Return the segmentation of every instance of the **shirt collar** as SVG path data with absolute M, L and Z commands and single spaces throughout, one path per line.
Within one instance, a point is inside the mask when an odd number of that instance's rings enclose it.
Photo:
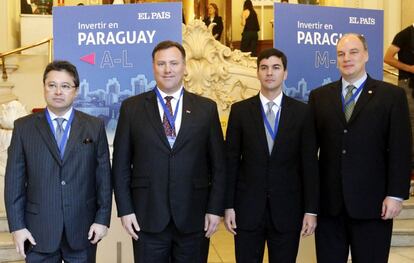
M 182 85 L 181 88 L 172 94 L 167 94 L 157 87 L 158 90 L 161 96 L 161 97 L 165 99 L 166 96 L 171 96 L 176 100 L 178 101 L 181 95 L 181 93 L 184 87 Z
M 283 95 L 283 92 L 279 92 L 281 93 L 272 101 L 276 104 L 276 105 L 279 109 L 281 106 L 282 99 Z M 259 94 L 260 100 L 263 106 L 263 108 L 266 108 L 267 103 L 271 101 L 267 98 L 260 92 Z
M 47 108 L 46 109 L 48 112 L 50 116 L 51 120 L 55 120 L 57 118 L 63 118 L 67 121 L 69 120 L 71 113 L 72 115 L 73 107 L 69 107 L 71 108 L 62 116 L 58 116 L 51 111 Z
M 353 83 L 351 83 L 347 82 L 343 77 L 342 80 L 342 90 L 344 91 L 348 85 L 352 85 L 356 87 L 357 88 L 358 88 L 366 81 L 367 77 L 367 73 L 365 73 L 362 77 Z

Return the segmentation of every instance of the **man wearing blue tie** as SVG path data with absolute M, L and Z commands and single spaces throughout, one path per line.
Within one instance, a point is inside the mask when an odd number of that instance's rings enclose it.
M 78 92 L 79 76 L 75 66 L 65 61 L 54 61 L 46 67 L 43 78 L 45 99 L 47 106 L 46 110 L 16 120 L 8 153 L 5 181 L 5 199 L 9 228 L 13 235 L 16 250 L 29 262 L 95 262 L 96 244 L 106 235 L 110 220 L 112 196 L 108 145 L 103 121 L 73 109 L 72 104 Z
M 296 262 L 300 236 L 311 236 L 315 229 L 318 210 L 318 175 L 315 136 L 307 105 L 289 97 L 282 92 L 283 82 L 287 77 L 287 59 L 284 53 L 273 48 L 262 51 L 257 57 L 257 75 L 261 85 L 259 94 L 253 97 L 232 105 L 226 136 L 227 167 L 228 179 L 225 218 L 226 229 L 235 236 L 236 261 L 239 263 L 262 262 L 266 242 L 270 263 L 288 262 L 292 263 Z

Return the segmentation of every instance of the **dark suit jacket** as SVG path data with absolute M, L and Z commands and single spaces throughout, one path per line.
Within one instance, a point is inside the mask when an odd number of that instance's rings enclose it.
M 216 40 L 220 40 L 223 29 L 223 24 L 222 17 L 218 16 L 215 16 L 212 22 L 216 24 L 213 28 L 212 32 L 213 36 L 217 34 L 219 35 L 216 38 Z M 206 17 L 204 20 L 204 24 L 205 23 L 207 27 L 209 26 L 211 22 L 210 21 L 210 17 Z
M 141 229 L 147 232 L 162 232 L 172 218 L 177 228 L 184 233 L 203 231 L 205 213 L 223 215 L 224 205 L 225 176 L 223 139 L 216 104 L 210 100 L 185 91 L 182 98 L 182 117 L 181 126 L 174 145 L 171 150 L 162 125 L 155 92 L 151 91 L 129 98 L 122 103 L 119 119 L 114 142 L 113 167 L 113 178 L 116 202 L 119 216 L 135 213 Z
M 25 228 L 31 232 L 37 243 L 33 250 L 40 252 L 49 253 L 56 251 L 60 244 L 64 229 L 70 246 L 74 249 L 83 249 L 91 244 L 87 238 L 89 229 L 93 222 L 109 226 L 112 202 L 109 151 L 103 121 L 75 110 L 75 114 L 72 124 L 63 160 L 61 160 L 58 147 L 44 112 L 35 113 L 19 119 L 15 121 L 11 144 L 9 148 L 5 180 L 5 201 L 10 232 Z
M 341 80 L 332 83 L 312 91 L 310 95 L 310 104 L 313 114 L 317 131 L 317 139 L 320 150 L 319 162 L 321 187 L 321 214 L 335 216 L 342 212 L 344 206 L 350 217 L 362 219 L 380 218 L 382 203 L 386 195 L 408 199 L 410 174 L 411 146 L 411 133 L 406 95 L 403 90 L 393 85 L 368 77 L 348 123 L 346 122 L 342 107 L 341 97 L 342 85 Z
M 284 95 L 282 101 L 282 106 L 278 131 L 271 155 L 269 154 L 264 124 L 260 108 L 262 104 L 258 95 L 248 99 L 234 104 L 231 109 L 226 136 L 227 164 L 228 173 L 227 208 L 235 208 L 237 226 L 242 229 L 253 230 L 262 222 L 266 207 L 267 200 L 275 227 L 280 231 L 287 231 L 300 229 L 302 220 L 305 212 L 318 213 L 318 175 L 315 138 L 307 105 Z

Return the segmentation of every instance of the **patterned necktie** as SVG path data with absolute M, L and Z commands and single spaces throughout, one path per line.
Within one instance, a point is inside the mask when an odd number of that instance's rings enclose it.
M 275 119 L 276 117 L 272 109 L 275 104 L 273 101 L 271 101 L 267 103 L 267 107 L 268 107 L 265 115 L 269 123 L 271 128 L 273 129 L 275 124 Z M 273 147 L 274 141 L 273 137 L 272 136 L 267 129 L 265 125 L 267 142 L 268 144 L 269 153 L 271 153 Z
M 55 118 L 56 123 L 57 123 L 55 131 L 55 138 L 58 146 L 60 147 L 61 141 L 64 133 L 63 124 L 63 122 L 66 120 L 63 118 Z
M 344 111 L 346 120 L 348 122 L 352 115 L 353 110 L 355 105 L 355 99 L 351 101 L 345 106 L 345 107 Z M 356 87 L 352 85 L 349 85 L 345 88 L 347 88 L 347 93 L 346 93 L 344 101 L 347 102 L 351 98 L 353 94 L 353 90 L 357 88 Z
M 175 129 L 172 128 L 168 120 L 166 113 L 164 111 L 163 120 L 163 125 L 165 133 L 167 137 L 174 137 L 176 136 Z M 167 108 L 173 118 L 173 113 L 171 103 L 172 98 L 173 100 L 173 96 L 166 96 L 165 99 Z

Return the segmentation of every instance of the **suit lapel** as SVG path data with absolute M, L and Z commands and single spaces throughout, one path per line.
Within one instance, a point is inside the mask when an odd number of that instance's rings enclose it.
M 272 151 L 272 155 L 274 154 L 274 150 L 278 148 L 281 141 L 280 139 L 285 132 L 288 132 L 287 127 L 289 127 L 289 123 L 292 117 L 291 104 L 290 98 L 289 98 L 284 94 L 283 93 L 282 101 L 280 117 L 278 129 L 274 143 L 274 145 Z
M 65 147 L 63 158 L 63 164 L 67 161 L 76 144 L 80 142 L 81 142 L 81 135 L 83 132 L 84 127 L 81 115 L 75 110 L 74 115 L 75 113 L 70 129 L 69 133 L 70 131 L 69 137 L 67 143 Z
M 195 113 L 195 104 L 193 99 L 190 95 L 185 89 L 184 91 L 182 101 L 182 115 L 180 129 L 175 142 L 173 148 L 175 151 L 179 149 L 183 144 L 188 135 L 190 129 L 190 125 L 192 120 Z
M 363 89 L 356 103 L 350 119 L 348 123 L 352 123 L 357 117 L 363 108 L 369 101 L 373 96 L 375 93 L 375 86 L 371 80 L 369 76 L 368 76 L 365 84 L 364 85 Z
M 148 93 L 146 98 L 145 105 L 145 109 L 151 124 L 153 127 L 156 133 L 163 145 L 169 149 L 170 149 L 170 146 L 166 136 L 164 130 L 160 117 L 160 113 L 159 112 L 157 99 L 156 95 L 154 91 Z
M 264 150 L 266 155 L 269 155 L 268 144 L 267 145 L 266 133 L 264 125 L 263 117 L 262 116 L 261 110 L 260 108 L 262 107 L 259 95 L 256 95 L 251 102 L 251 106 L 250 109 L 253 122 L 253 127 L 258 127 L 254 129 L 258 132 L 257 137 L 259 141 L 260 148 Z
M 59 152 L 58 146 L 52 132 L 48 122 L 45 115 L 45 111 L 41 113 L 37 114 L 37 120 L 35 123 L 36 128 L 40 134 L 50 152 L 55 160 L 60 164 L 62 163 Z
M 347 123 L 345 117 L 345 115 L 343 111 L 342 98 L 342 84 L 341 80 L 339 80 L 330 87 L 330 96 L 329 100 L 332 102 L 333 106 L 333 108 L 338 116 L 338 117 L 344 125 Z

